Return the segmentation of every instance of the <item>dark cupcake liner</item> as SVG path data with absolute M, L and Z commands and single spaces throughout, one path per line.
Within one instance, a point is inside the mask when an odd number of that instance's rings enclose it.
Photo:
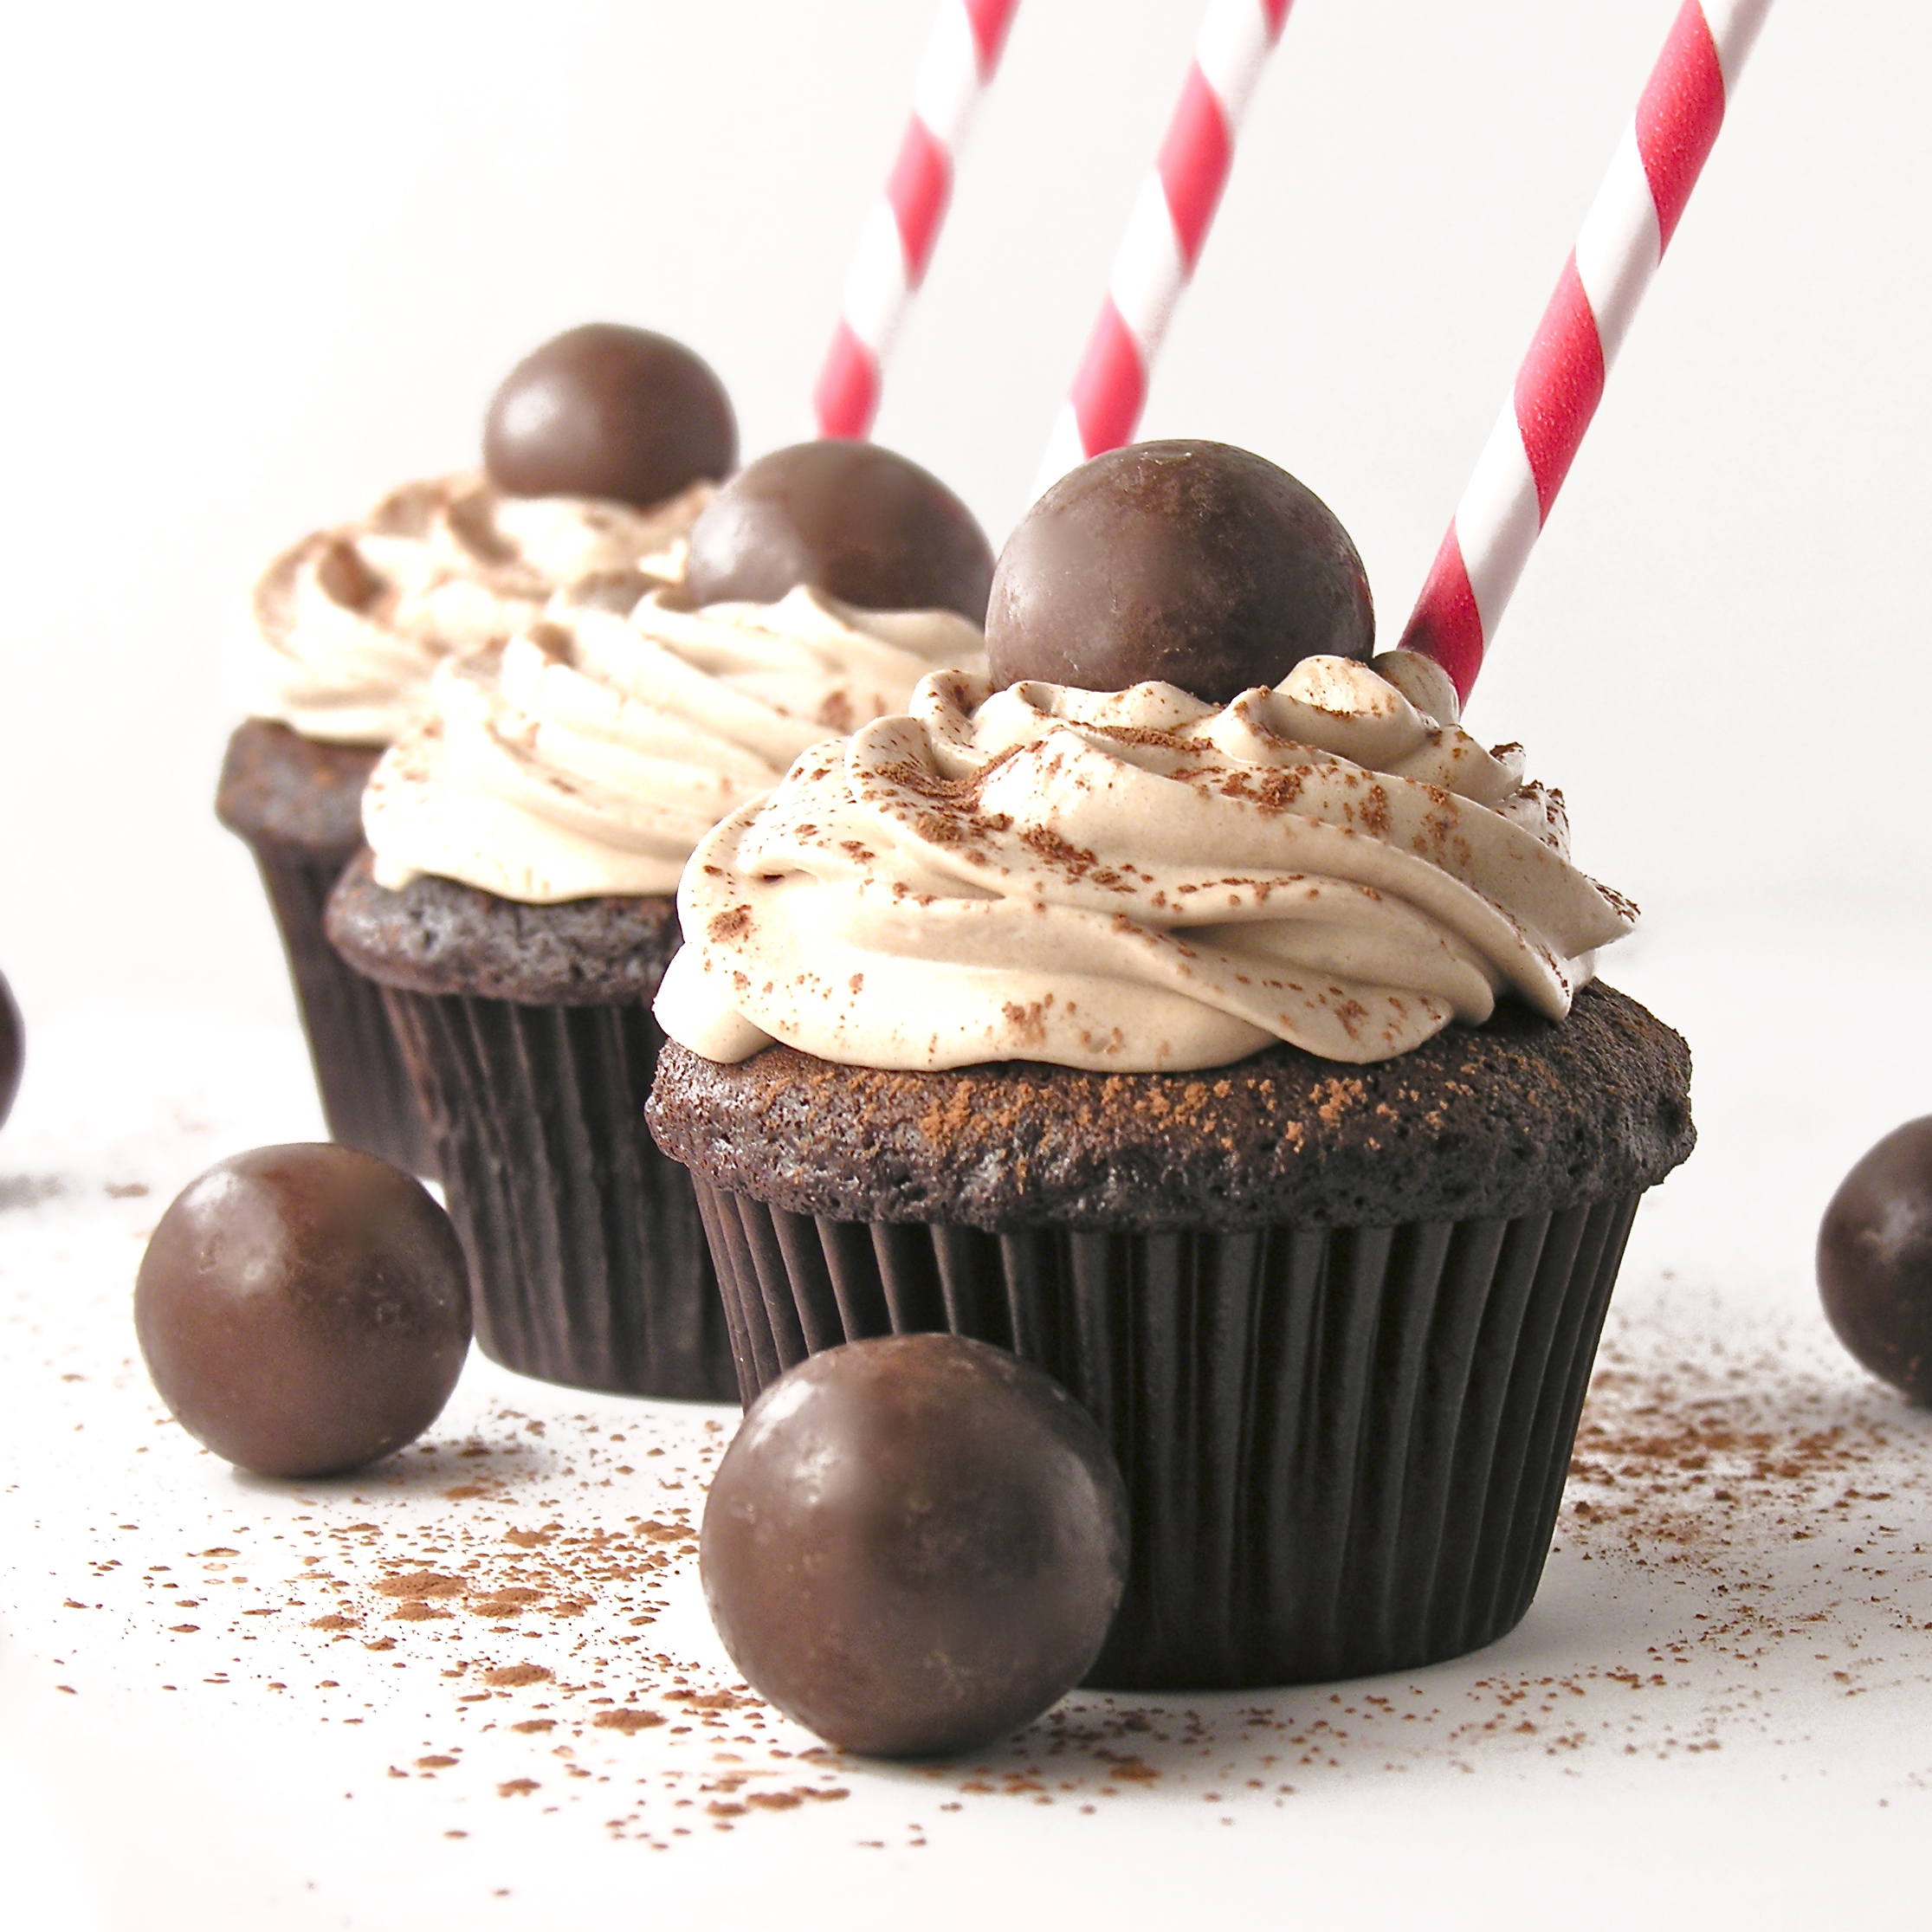
M 1089 1684 L 1146 1689 L 1237 1687 L 1321 1681 L 1408 1669 L 1460 1655 L 1499 1638 L 1528 1610 L 1547 1555 L 1592 1362 L 1638 1195 L 1519 1218 L 1380 1228 L 1271 1227 L 1241 1232 L 1086 1233 L 1048 1227 L 995 1235 L 958 1225 L 843 1223 L 792 1214 L 698 1182 L 696 1192 L 718 1268 L 745 1402 L 804 1355 L 863 1335 L 947 1329 L 1013 1350 L 1050 1372 L 1087 1406 L 1115 1449 L 1130 1496 L 1134 1536 L 1128 1591 Z
M 449 1207 L 470 1260 L 476 1340 L 494 1360 L 520 1373 L 566 1386 L 657 1397 L 730 1400 L 737 1392 L 732 1350 L 707 1244 L 686 1170 L 658 1152 L 643 1125 L 643 1109 L 662 1037 L 644 1003 L 548 1007 L 388 987 L 382 993 L 428 1112 Z
M 250 844 L 281 934 L 328 1130 L 335 1141 L 376 1155 L 407 1171 L 433 1178 L 437 1172 L 432 1138 L 378 987 L 346 966 L 326 940 L 323 915 L 332 888 L 358 846 L 322 852 L 251 839 Z

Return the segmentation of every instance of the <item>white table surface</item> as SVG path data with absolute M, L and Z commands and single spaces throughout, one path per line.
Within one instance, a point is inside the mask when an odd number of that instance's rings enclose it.
M 1923 918 L 1854 906 L 1741 918 L 1690 908 L 1635 942 L 1611 976 L 1683 1028 L 1696 1050 L 1700 1151 L 1639 1215 L 1557 1541 L 1535 1606 L 1517 1632 L 1475 1657 L 1407 1676 L 1315 1689 L 1149 1701 L 1082 1694 L 1009 1745 L 946 1768 L 880 1767 L 814 1753 L 811 1738 L 741 1696 L 704 1618 L 688 1529 L 731 1412 L 584 1396 L 518 1379 L 475 1355 L 450 1407 L 418 1448 L 352 1480 L 287 1485 L 238 1477 L 165 1418 L 134 1354 L 128 1295 L 144 1238 L 172 1192 L 223 1153 L 318 1131 L 298 1038 L 202 1012 L 114 1008 L 32 1033 L 29 1078 L 0 1147 L 0 1838 L 8 1923 L 86 1928 L 358 1927 L 779 1924 L 1185 1923 L 1810 1925 L 1887 1904 L 1915 1916 L 1932 1818 L 1932 1420 L 1867 1380 L 1836 1347 L 1815 1311 L 1810 1254 L 1818 1214 L 1845 1166 L 1882 1131 L 1932 1105 Z M 596 1721 L 629 1709 L 668 1718 L 641 1728 Z

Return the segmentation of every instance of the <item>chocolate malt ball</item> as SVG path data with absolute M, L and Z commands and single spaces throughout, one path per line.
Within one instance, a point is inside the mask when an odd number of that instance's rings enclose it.
M 1880 1140 L 1851 1169 L 1827 1208 L 1819 1234 L 1817 1272 L 1825 1312 L 1843 1344 L 1864 1367 L 1919 1404 L 1932 1404 L 1932 1115 L 1906 1122 Z
M 224 1459 L 263 1476 L 311 1476 L 350 1470 L 388 1454 L 417 1437 L 439 1414 L 461 1372 L 471 1334 L 466 1262 L 449 1217 L 416 1179 L 370 1155 L 333 1144 L 299 1144 L 259 1148 L 218 1162 L 181 1192 L 157 1224 L 139 1270 L 134 1306 L 136 1333 L 158 1393 L 186 1431 Z
M 666 336 L 623 325 L 593 322 L 560 334 L 517 365 L 498 390 L 487 411 L 484 461 L 491 479 L 508 493 L 523 495 L 565 494 L 612 499 L 649 507 L 700 481 L 727 476 L 736 460 L 737 430 L 731 405 L 717 377 L 696 355 Z
M 1212 442 L 1172 441 L 1131 445 L 1101 456 L 1062 478 L 1022 518 L 998 560 L 986 621 L 989 663 L 995 688 L 1029 679 L 1106 692 L 1153 679 L 1174 685 L 1210 703 L 1224 704 L 1252 686 L 1277 684 L 1302 657 L 1327 653 L 1367 662 L 1373 651 L 1373 611 L 1364 567 L 1347 533 L 1321 501 L 1283 469 L 1247 451 Z
M 915 463 L 876 444 L 824 439 L 795 445 L 758 458 L 729 481 L 701 514 L 691 533 L 685 588 L 700 604 L 728 601 L 776 602 L 798 585 L 811 585 L 848 604 L 872 610 L 947 609 L 983 623 L 993 566 L 991 546 L 970 510 L 940 481 Z
M 0 1125 L 4 1125 L 17 1092 L 24 1061 L 24 1031 L 22 1017 L 3 975 L 0 975 Z
M 858 1341 L 812 1356 L 771 1385 L 752 1407 L 714 1477 L 701 1533 L 701 1567 L 707 1599 L 724 1645 L 749 1683 L 778 1708 L 830 1742 L 859 1753 L 901 1757 L 959 1753 L 1000 1738 L 1046 1710 L 1092 1666 L 1121 1595 L 1128 1551 L 1126 1496 L 1113 1456 L 1088 1413 L 1045 1373 L 1005 1352 L 951 1334 L 920 1334 Z

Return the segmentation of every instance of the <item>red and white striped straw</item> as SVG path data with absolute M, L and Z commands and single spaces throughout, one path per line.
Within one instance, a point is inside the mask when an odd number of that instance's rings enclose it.
M 1149 374 L 1182 290 L 1192 275 L 1231 170 L 1236 132 L 1269 55 L 1280 39 L 1293 0 L 1211 0 L 1183 88 L 1151 173 L 1134 208 L 1110 275 L 1108 289 L 1043 464 L 1036 495 L 1082 462 L 1131 441 L 1145 404 Z
M 979 100 L 995 74 L 1018 0 L 943 0 L 915 84 L 914 105 L 883 194 L 871 210 L 844 288 L 841 317 L 814 392 L 814 411 L 820 436 L 864 439 L 880 405 L 882 370 L 910 299 L 923 280 L 950 198 L 955 163 Z
M 1606 374 L 1679 220 L 1722 124 L 1728 100 L 1772 0 L 1685 0 L 1539 326 L 1504 409 L 1466 488 L 1401 640 L 1403 648 L 1430 656 L 1443 666 L 1464 700 L 1600 398 Z

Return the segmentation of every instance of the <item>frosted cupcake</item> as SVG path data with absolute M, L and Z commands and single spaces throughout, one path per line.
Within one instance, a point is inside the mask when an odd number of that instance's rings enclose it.
M 1446 678 L 1406 653 L 1375 658 L 1360 562 L 1326 510 L 1272 466 L 1214 445 L 1150 445 L 1087 467 L 1042 501 L 1002 557 L 989 624 L 993 675 L 928 678 L 908 713 L 804 754 L 771 798 L 735 813 L 698 847 L 680 891 L 686 940 L 657 1001 L 666 1047 L 649 1115 L 662 1146 L 691 1166 L 726 1293 L 746 1399 L 803 1354 L 866 1333 L 944 1327 L 1019 1351 L 1057 1375 L 1093 1412 L 1119 1455 L 1135 1514 L 1128 1593 L 1092 1682 L 1166 1687 L 1282 1683 L 1398 1669 L 1459 1653 L 1511 1628 L 1535 1593 L 1599 1327 L 1637 1199 L 1690 1150 L 1683 1044 L 1632 1002 L 1593 984 L 1594 952 L 1630 930 L 1632 909 L 1572 866 L 1561 798 L 1528 781 L 1516 747 L 1489 753 L 1460 728 Z
M 502 641 L 533 623 L 557 587 L 596 572 L 633 571 L 657 584 L 679 579 L 688 528 L 734 458 L 735 433 L 722 389 L 697 359 L 662 338 L 598 324 L 560 338 L 514 372 L 493 405 L 486 443 L 491 468 L 404 486 L 356 522 L 313 533 L 276 559 L 255 588 L 236 673 L 248 720 L 231 737 L 217 796 L 217 814 L 252 847 L 282 936 L 332 1135 L 419 1172 L 433 1172 L 425 1130 L 378 1000 L 333 955 L 320 931 L 326 895 L 361 842 L 360 792 L 381 749 L 428 717 L 430 680 L 443 659 Z M 573 406 L 606 425 L 601 462 L 569 472 L 516 437 L 518 409 L 552 425 Z
M 642 1116 L 662 1039 L 649 1006 L 679 940 L 672 893 L 691 850 L 722 816 L 771 787 L 806 746 L 903 708 L 917 682 L 935 668 L 982 657 L 979 624 L 954 608 L 868 609 L 801 584 L 769 603 L 733 598 L 705 604 L 619 578 L 591 579 L 552 598 L 542 620 L 506 645 L 446 663 L 431 683 L 435 717 L 384 753 L 369 783 L 363 813 L 371 855 L 349 869 L 329 910 L 329 936 L 357 972 L 379 985 L 429 1111 L 450 1208 L 471 1255 L 479 1341 L 499 1361 L 555 1381 L 654 1395 L 724 1398 L 738 1386 L 721 1310 L 688 1179 L 650 1143 Z M 934 590 L 983 613 L 992 555 L 979 537 L 977 576 L 933 578 Z M 940 487 L 886 451 L 856 457 L 864 473 L 911 474 L 922 494 Z M 716 543 L 700 520 L 692 544 L 716 575 Z M 770 458 L 744 473 L 754 492 L 770 475 Z M 915 585 L 881 583 L 874 596 L 915 594 Z M 730 490 L 713 507 L 735 518 Z

